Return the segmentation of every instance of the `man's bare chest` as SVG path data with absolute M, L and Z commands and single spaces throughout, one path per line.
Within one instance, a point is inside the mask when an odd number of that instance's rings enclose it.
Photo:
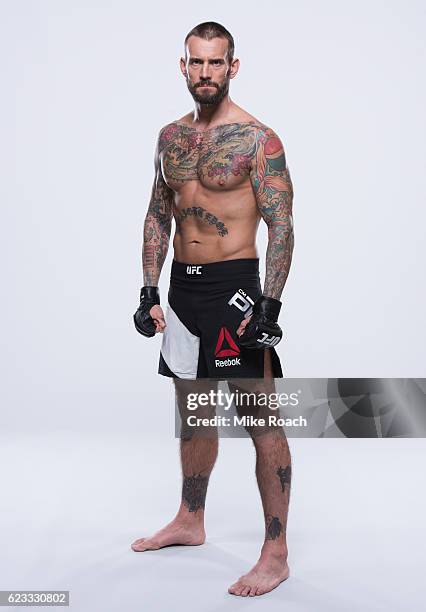
M 202 132 L 187 126 L 174 123 L 163 130 L 160 139 L 160 159 L 163 176 L 167 184 L 173 189 L 178 192 L 187 181 L 199 181 L 207 188 L 220 190 L 237 188 L 240 184 L 248 180 L 252 162 L 256 149 L 256 127 L 251 123 L 238 123 L 219 126 Z

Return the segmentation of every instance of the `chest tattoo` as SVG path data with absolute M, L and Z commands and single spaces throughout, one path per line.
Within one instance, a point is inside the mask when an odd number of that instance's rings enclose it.
M 249 175 L 252 160 L 256 150 L 256 127 L 251 123 L 236 123 L 214 127 L 202 132 L 190 127 L 173 123 L 168 126 L 163 130 L 160 140 L 162 167 L 164 176 L 167 182 L 184 182 L 190 180 L 200 180 L 204 182 L 217 182 L 223 186 L 233 178 L 243 178 Z

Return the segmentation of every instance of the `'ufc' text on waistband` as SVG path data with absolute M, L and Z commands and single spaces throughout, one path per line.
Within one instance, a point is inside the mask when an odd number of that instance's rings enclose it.
M 202 267 L 201 265 L 195 266 L 197 265 L 188 265 L 186 268 L 186 273 L 189 275 L 201 275 L 202 273 Z

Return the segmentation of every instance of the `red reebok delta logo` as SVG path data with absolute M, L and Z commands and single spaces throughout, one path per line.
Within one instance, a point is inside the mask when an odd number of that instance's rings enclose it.
M 236 356 L 240 354 L 240 351 L 227 328 L 224 325 L 220 330 L 215 350 L 215 357 L 225 357 Z

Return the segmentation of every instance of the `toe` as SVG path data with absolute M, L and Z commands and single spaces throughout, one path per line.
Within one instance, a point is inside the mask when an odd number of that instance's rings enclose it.
M 244 585 L 240 583 L 238 583 L 235 589 L 235 595 L 240 596 L 244 588 Z
M 249 595 L 250 597 L 254 597 L 256 594 L 258 588 L 256 584 L 255 586 L 252 586 L 250 590 Z
M 146 538 L 139 542 L 139 543 L 132 546 L 132 549 L 137 552 L 143 552 L 149 550 L 158 550 L 160 547 L 158 543 L 152 540 Z
M 136 551 L 140 549 L 140 548 L 143 544 L 145 540 L 145 538 L 142 538 L 138 539 L 131 544 L 131 548 Z
M 239 595 L 243 585 L 241 583 L 239 579 L 238 581 L 234 583 L 228 588 L 228 592 L 231 594 L 235 595 Z

